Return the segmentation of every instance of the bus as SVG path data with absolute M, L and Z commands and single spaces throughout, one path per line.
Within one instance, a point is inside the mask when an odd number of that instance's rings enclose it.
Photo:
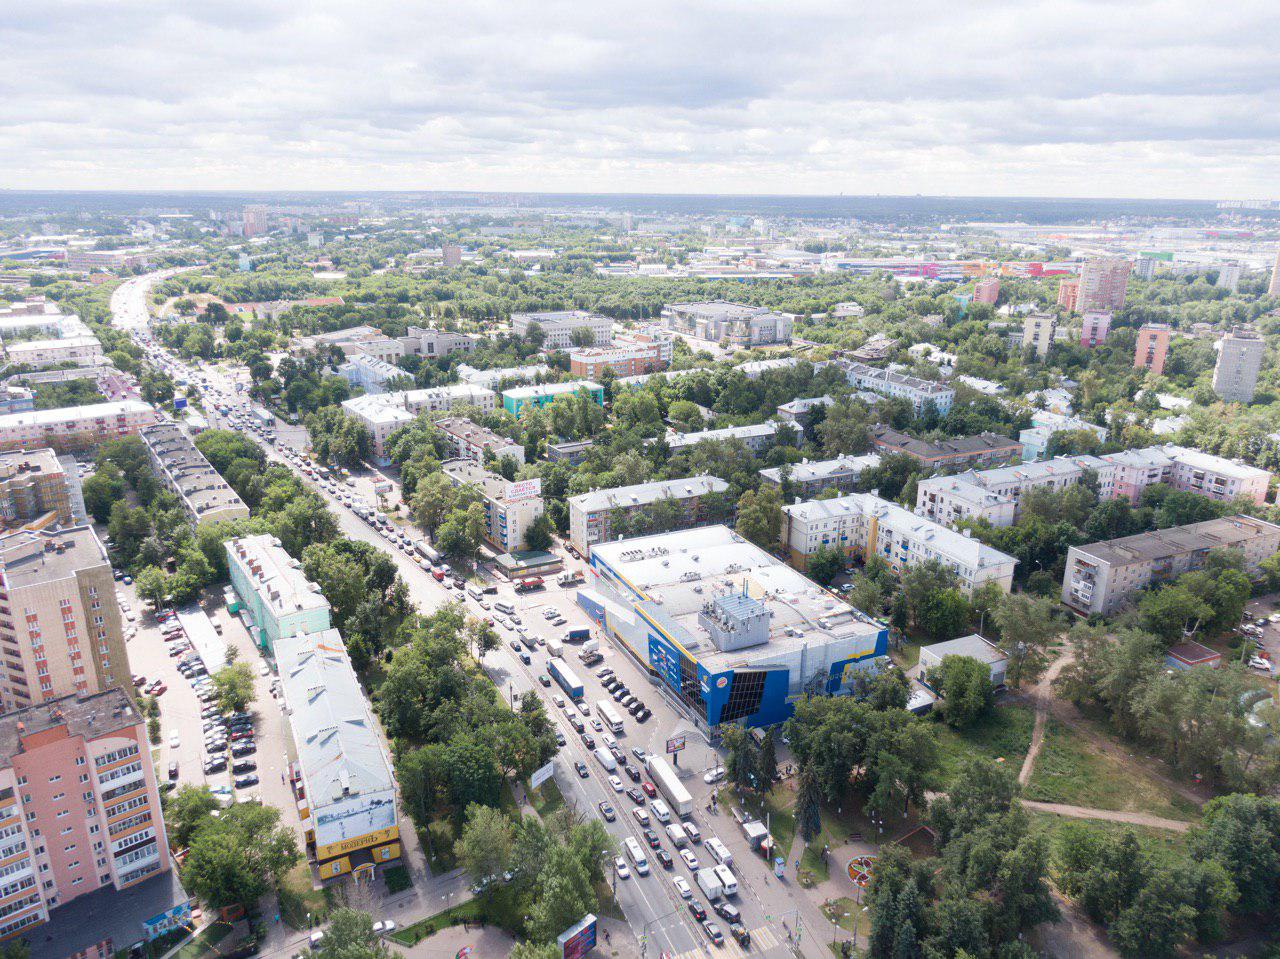
M 628 856 L 631 860 L 639 877 L 649 874 L 649 864 L 641 846 L 636 839 L 632 837 L 628 837 L 624 843 Z
M 596 703 L 596 712 L 606 728 L 615 735 L 620 735 L 623 731 L 623 722 L 611 704 L 605 700 L 601 700 Z

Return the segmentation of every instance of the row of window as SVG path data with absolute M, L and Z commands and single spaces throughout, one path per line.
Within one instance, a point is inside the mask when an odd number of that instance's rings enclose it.
M 141 770 L 142 766 L 141 761 L 136 761 L 128 764 L 98 775 L 98 780 L 100 784 L 105 785 L 109 783 L 131 775 Z

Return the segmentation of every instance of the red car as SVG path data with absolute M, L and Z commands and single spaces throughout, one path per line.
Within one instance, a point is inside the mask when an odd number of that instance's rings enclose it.
M 163 695 L 168 689 L 167 685 L 162 683 L 157 686 L 152 688 L 151 695 L 157 697 Z
M 646 781 L 641 783 L 641 787 L 645 793 L 650 798 L 655 798 L 657 794 L 656 788 L 654 787 L 652 783 Z
M 442 571 L 438 570 L 433 570 L 431 574 L 434 579 L 438 582 L 444 582 L 444 575 Z

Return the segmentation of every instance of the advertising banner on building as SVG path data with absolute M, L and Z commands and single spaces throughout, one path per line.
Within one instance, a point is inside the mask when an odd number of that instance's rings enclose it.
M 577 959 L 593 950 L 596 944 L 597 932 L 597 920 L 594 915 L 588 914 L 580 921 L 559 936 L 557 942 L 563 959 Z

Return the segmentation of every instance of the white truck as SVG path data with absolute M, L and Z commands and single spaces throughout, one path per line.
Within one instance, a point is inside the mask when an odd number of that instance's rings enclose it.
M 562 641 L 557 639 L 548 639 L 546 645 L 548 653 L 551 657 L 558 658 L 563 658 L 564 652 L 564 645 Z
M 723 893 L 723 886 L 715 869 L 708 867 L 697 870 L 695 876 L 696 882 L 709 901 L 713 901 L 721 897 Z
M 666 832 L 675 847 L 678 849 L 683 847 L 688 843 L 689 839 L 683 827 L 680 823 L 673 823 L 666 826 Z
M 691 794 L 682 784 L 669 764 L 662 757 L 650 754 L 646 760 L 646 766 L 655 785 L 662 794 L 678 818 L 690 817 L 693 811 L 693 800 Z

